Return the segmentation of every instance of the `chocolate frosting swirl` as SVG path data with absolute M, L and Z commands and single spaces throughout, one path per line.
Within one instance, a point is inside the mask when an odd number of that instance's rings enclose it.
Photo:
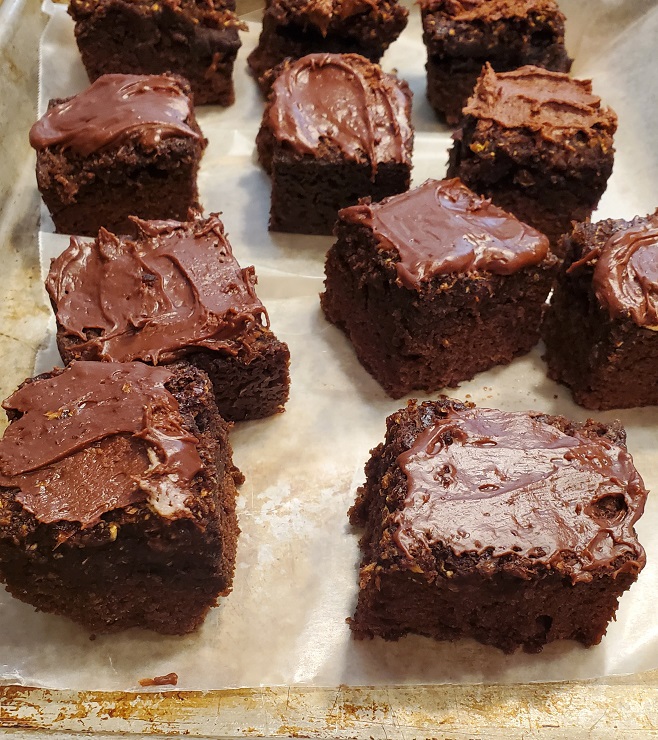
M 592 440 L 577 431 L 571 436 L 526 414 L 484 409 L 451 410 L 447 416 L 421 432 L 409 450 L 398 457 L 398 464 L 406 476 L 408 488 L 403 508 L 396 514 L 398 529 L 394 536 L 399 547 L 409 557 L 414 551 L 440 545 L 449 547 L 457 556 L 488 551 L 493 558 L 514 555 L 566 572 L 573 582 L 590 580 L 595 569 L 612 566 L 617 558 L 632 555 L 624 565 L 613 565 L 621 571 L 643 566 L 645 554 L 637 541 L 633 525 L 642 514 L 647 492 L 628 452 L 603 438 Z
M 153 368 L 142 363 L 120 364 L 92 362 L 74 362 L 64 370 L 26 384 L 4 402 L 3 407 L 19 413 L 20 417 L 9 425 L 0 444 L 0 485 L 17 489 L 16 499 L 42 523 L 62 521 L 79 522 L 83 528 L 95 525 L 105 513 L 143 500 L 163 516 L 190 516 L 185 506 L 190 483 L 201 467 L 196 438 L 184 429 L 177 401 L 164 385 L 171 377 L 171 372 L 163 368 Z
M 45 285 L 55 307 L 58 324 L 67 336 L 82 340 L 75 348 L 86 358 L 123 362 L 138 359 L 156 364 L 171 362 L 199 347 L 234 354 L 242 347 L 248 349 L 249 334 L 267 318 L 266 310 L 254 293 L 255 278 L 253 267 L 241 269 L 233 255 L 220 220 L 214 213 L 207 219 L 200 218 L 189 223 L 134 220 L 140 232 L 139 238 L 118 237 L 102 229 L 94 243 L 73 238 L 69 246 L 53 263 Z
M 525 66 L 509 72 L 498 73 L 487 63 L 464 110 L 463 114 L 494 121 L 507 128 L 523 128 L 538 132 L 547 140 L 559 140 L 578 131 L 588 131 L 593 128 L 614 134 L 617 121 L 616 116 L 611 110 L 602 107 L 600 98 L 592 93 L 591 81 L 572 79 L 568 74 L 555 72 L 532 66 Z
M 614 234 L 605 244 L 594 268 L 593 279 L 593 287 L 600 304 L 608 309 L 612 317 L 617 318 L 629 317 L 639 326 L 658 332 L 658 214 L 654 214 L 645 224 L 630 227 Z M 592 255 L 588 254 L 584 260 L 591 259 Z
M 410 163 L 410 151 L 413 134 L 410 122 L 410 102 L 408 94 L 394 76 L 382 72 L 380 67 L 355 54 L 338 54 L 318 53 L 308 55 L 286 66 L 273 84 L 265 120 L 276 139 L 299 153 L 316 155 L 327 148 L 337 150 L 350 160 L 370 162 L 374 175 L 378 164 L 391 162 Z
M 177 79 L 163 75 L 126 75 L 113 74 L 102 76 L 83 92 L 50 108 L 41 119 L 34 124 L 30 132 L 30 144 L 38 151 L 54 145 L 87 156 L 111 144 L 137 140 L 145 149 L 153 149 L 163 140 L 173 137 L 186 137 L 198 140 L 203 138 L 196 126 L 192 127 L 193 111 L 191 99 Z
M 422 282 L 438 275 L 484 270 L 503 275 L 509 275 L 527 266 L 536 265 L 545 259 L 549 252 L 549 241 L 544 235 L 472 192 L 457 179 L 440 181 L 429 180 L 417 188 L 374 204 L 363 204 L 344 209 L 339 214 L 340 220 L 367 225 L 373 231 L 381 248 L 395 251 L 400 257 L 395 265 L 400 282 L 409 289 L 417 289 Z

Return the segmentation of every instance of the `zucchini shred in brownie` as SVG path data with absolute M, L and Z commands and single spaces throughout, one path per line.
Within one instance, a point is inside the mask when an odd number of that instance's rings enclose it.
M 207 143 L 196 121 L 188 83 L 181 78 L 164 75 L 105 75 L 78 95 L 61 100 L 51 100 L 47 112 L 30 130 L 30 143 L 37 153 L 36 173 L 39 190 L 52 216 L 57 233 L 95 236 L 101 226 L 119 233 L 133 233 L 130 215 L 148 219 L 185 218 L 189 208 L 198 207 L 197 172 Z
M 351 627 L 356 636 L 395 639 L 412 632 L 445 641 L 469 637 L 511 653 L 519 648 L 534 653 L 553 640 L 574 639 L 588 646 L 599 643 L 616 611 L 619 597 L 631 586 L 646 562 L 633 526 L 643 512 L 647 492 L 625 446 L 625 434 L 618 422 L 608 425 L 593 422 L 574 423 L 564 417 L 476 408 L 450 399 L 421 403 L 413 402 L 387 419 L 386 441 L 373 450 L 366 468 L 366 480 L 349 515 L 352 523 L 366 529 L 361 540 L 362 557 L 358 603 Z
M 209 374 L 220 415 L 231 421 L 260 418 L 283 410 L 289 391 L 289 349 L 270 330 L 266 309 L 255 294 L 255 269 L 239 267 L 217 214 L 206 218 L 191 212 L 189 222 L 131 220 L 137 232 L 136 238 L 118 237 L 102 229 L 94 242 L 73 238 L 69 247 L 52 262 L 46 285 L 56 315 L 58 348 L 65 362 L 75 359 L 126 362 L 136 360 L 158 365 L 183 359 Z
M 417 389 L 432 391 L 452 386 L 498 364 L 509 364 L 516 356 L 526 353 L 538 342 L 543 311 L 558 265 L 545 236 L 473 193 L 457 180 L 428 181 L 417 188 L 377 203 L 365 203 L 340 211 L 335 233 L 338 239 L 327 254 L 325 290 L 320 299 L 327 319 L 338 326 L 350 340 L 361 363 L 394 399 Z
M 0 444 L 0 576 L 13 596 L 43 611 L 66 616 L 94 633 L 141 627 L 165 634 L 184 634 L 198 627 L 219 596 L 231 590 L 239 529 L 235 511 L 236 484 L 243 478 L 233 464 L 227 424 L 218 414 L 207 375 L 183 362 L 167 368 L 154 368 L 141 363 L 78 362 L 27 381 L 3 404 L 11 421 Z

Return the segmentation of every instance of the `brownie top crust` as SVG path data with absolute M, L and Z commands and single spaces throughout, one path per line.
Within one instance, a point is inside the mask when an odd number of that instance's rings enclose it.
M 69 247 L 52 262 L 46 287 L 55 308 L 58 325 L 65 335 L 82 340 L 77 346 L 98 359 L 121 362 L 138 359 L 156 364 L 176 360 L 194 349 L 203 348 L 235 354 L 241 346 L 247 347 L 254 330 L 268 322 L 266 310 L 255 294 L 256 279 L 253 267 L 241 268 L 235 259 L 218 215 L 212 214 L 207 220 L 199 216 L 191 222 L 133 220 L 139 232 L 135 239 L 115 236 L 102 228 L 95 242 L 72 238 Z
M 199 140 L 203 138 L 195 122 L 189 90 L 181 80 L 165 75 L 123 75 L 114 74 L 102 76 L 80 94 L 51 106 L 41 119 L 34 124 L 30 132 L 30 143 L 37 151 L 55 146 L 64 150 L 69 149 L 85 157 L 112 144 L 120 145 L 128 141 L 138 141 L 145 149 L 153 149 L 163 140 L 174 137 L 183 137 Z
M 631 223 L 621 222 L 604 243 L 595 245 L 569 267 L 567 273 L 573 273 L 586 264 L 593 265 L 592 285 L 600 305 L 608 310 L 612 318 L 630 319 L 640 327 L 658 331 L 658 212 L 645 219 L 636 219 Z
M 297 153 L 319 156 L 329 152 L 339 152 L 347 159 L 370 163 L 374 173 L 379 163 L 399 163 L 410 164 L 413 133 L 410 121 L 410 93 L 407 87 L 394 76 L 383 72 L 379 66 L 356 54 L 315 53 L 285 65 L 273 84 L 264 122 L 278 142 L 283 143 Z
M 453 20 L 466 22 L 475 20 L 492 21 L 514 18 L 524 18 L 530 13 L 541 13 L 554 15 L 562 19 L 565 17 L 560 13 L 555 0 L 422 0 L 421 4 L 424 11 L 444 14 Z
M 564 430 L 535 414 L 472 408 L 446 403 L 442 415 L 420 430 L 408 450 L 398 455 L 397 462 L 407 480 L 407 494 L 402 506 L 394 515 L 398 527 L 393 536 L 400 550 L 412 559 L 416 553 L 437 546 L 449 547 L 457 557 L 472 553 L 497 558 L 514 555 L 563 572 L 574 582 L 591 580 L 593 571 L 601 569 L 625 570 L 642 567 L 646 555 L 637 540 L 633 525 L 643 512 L 647 492 L 627 450 L 602 436 L 588 435 L 577 428 Z
M 105 513 L 145 500 L 162 516 L 174 518 L 190 515 L 184 503 L 189 494 L 189 483 L 202 468 L 196 438 L 183 428 L 178 403 L 164 385 L 173 375 L 169 369 L 151 367 L 142 363 L 121 364 L 90 362 L 74 362 L 65 369 L 25 384 L 2 404 L 15 417 L 0 443 L 0 485 L 17 489 L 16 499 L 42 523 L 62 521 L 79 522 L 83 529 L 95 525 Z
M 292 20 L 317 27 L 323 36 L 327 35 L 330 25 L 334 19 L 344 20 L 360 13 L 365 13 L 378 10 L 377 0 L 277 0 L 268 2 L 268 13 L 273 11 L 281 23 Z
M 409 289 L 417 289 L 422 282 L 438 275 L 484 270 L 503 275 L 512 274 L 525 267 L 539 264 L 549 255 L 549 241 L 544 235 L 472 192 L 458 179 L 440 181 L 429 180 L 417 188 L 377 203 L 364 203 L 340 211 L 339 218 L 345 222 L 364 225 L 372 231 L 381 249 L 394 252 L 400 258 L 395 263 L 398 280 Z
M 513 71 L 498 73 L 487 63 L 464 110 L 464 115 L 493 121 L 506 128 L 520 128 L 536 132 L 549 141 L 560 141 L 580 131 L 614 134 L 617 126 L 617 115 L 610 109 L 602 107 L 600 98 L 592 93 L 591 81 L 571 79 L 566 73 L 554 72 L 533 66 L 525 66 Z

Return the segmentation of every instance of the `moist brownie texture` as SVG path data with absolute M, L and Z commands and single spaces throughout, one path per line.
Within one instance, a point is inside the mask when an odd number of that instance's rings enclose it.
M 235 510 L 236 485 L 243 478 L 232 463 L 227 424 L 218 414 L 208 378 L 200 371 L 184 363 L 167 368 L 153 368 L 141 363 L 124 364 L 79 362 L 26 382 L 3 404 L 11 420 L 0 446 L 0 576 L 13 596 L 43 611 L 66 616 L 95 633 L 140 627 L 167 634 L 182 634 L 197 628 L 218 598 L 231 590 L 238 532 Z
M 547 238 L 475 194 L 457 180 L 428 181 L 420 187 L 377 204 L 365 202 L 340 212 L 336 230 L 337 241 L 327 255 L 325 291 L 320 300 L 327 319 L 343 330 L 354 346 L 358 359 L 392 397 L 398 398 L 415 389 L 430 391 L 454 386 L 491 366 L 510 363 L 515 356 L 528 352 L 537 342 L 545 303 L 559 262 L 550 252 Z
M 434 110 L 451 125 L 456 125 L 462 117 L 462 110 L 471 94 L 484 64 L 488 61 L 497 72 L 509 71 L 525 65 L 533 65 L 559 72 L 569 72 L 572 61 L 567 54 L 564 44 L 564 17 L 553 0 L 421 0 L 423 39 L 427 49 L 427 96 Z
M 572 233 L 563 238 L 563 250 L 567 255 L 553 296 L 543 332 L 549 377 L 570 387 L 575 401 L 586 408 L 595 409 L 623 408 L 658 404 L 658 211 L 651 216 L 630 221 L 612 220 L 576 225 Z
M 464 111 L 465 116 L 450 154 L 448 173 L 450 177 L 459 177 L 472 189 L 546 234 L 556 249 L 559 236 L 571 230 L 572 221 L 584 220 L 591 215 L 606 187 L 613 165 L 613 137 L 618 122 L 614 112 L 601 106 L 600 98 L 592 94 L 591 81 L 569 79 L 568 75 L 530 67 L 498 74 L 487 64 Z
M 188 80 L 194 93 L 195 104 L 216 104 L 227 106 L 235 102 L 232 75 L 234 63 L 240 44 L 238 30 L 247 28 L 235 16 L 235 0 L 137 0 L 70 0 L 69 11 L 75 22 L 75 35 L 85 68 L 91 81 L 107 73 L 159 74 L 169 72 L 180 74 Z
M 273 85 L 257 139 L 258 158 L 273 180 L 269 230 L 314 234 L 331 234 L 339 209 L 356 204 L 360 197 L 370 196 L 374 201 L 407 190 L 410 182 L 413 129 L 411 123 L 411 93 L 407 85 L 361 56 L 350 54 L 312 54 L 291 63 L 286 63 Z
M 267 311 L 254 292 L 256 279 L 253 267 L 242 269 L 236 261 L 219 218 L 215 214 L 206 219 L 199 216 L 188 222 L 134 220 L 138 233 L 137 238 L 120 238 L 102 229 L 94 242 L 73 238 L 67 250 L 53 261 L 46 285 L 56 315 L 58 345 L 65 363 L 75 359 L 123 362 L 138 360 L 158 366 L 183 359 L 210 375 L 217 405 L 223 417 L 232 420 L 254 419 L 282 411 L 289 392 L 289 349 L 270 331 Z
M 135 215 L 144 218 L 185 218 L 188 209 L 197 205 L 197 171 L 206 143 L 195 118 L 188 84 L 180 78 L 166 76 L 108 75 L 100 78 L 87 90 L 72 98 L 51 101 L 47 112 L 30 130 L 30 143 L 37 152 L 36 174 L 38 186 L 58 232 L 94 236 L 102 226 L 122 234 L 134 231 L 128 216 Z
M 408 11 L 395 0 L 268 0 L 264 13 L 262 30 L 257 48 L 249 55 L 248 63 L 263 93 L 268 92 L 272 81 L 267 73 L 286 59 L 294 60 L 315 52 L 342 53 L 357 53 L 377 63 L 386 49 L 399 35 L 407 24 Z
M 349 515 L 353 524 L 366 528 L 360 543 L 363 552 L 358 603 L 351 626 L 356 636 L 395 639 L 412 632 L 446 641 L 469 637 L 509 652 L 520 648 L 533 653 L 554 640 L 573 639 L 588 645 L 599 643 L 616 611 L 620 595 L 630 587 L 645 564 L 645 555 L 633 527 L 643 511 L 647 492 L 625 446 L 625 434 L 619 424 L 574 423 L 562 417 L 474 408 L 451 399 L 418 404 L 414 401 L 388 418 L 385 442 L 374 449 L 365 470 L 367 478 Z

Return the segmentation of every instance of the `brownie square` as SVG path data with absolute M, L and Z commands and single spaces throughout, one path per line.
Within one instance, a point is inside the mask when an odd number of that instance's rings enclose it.
M 215 104 L 227 106 L 234 102 L 233 69 L 235 59 L 241 44 L 237 30 L 246 28 L 235 15 L 235 0 L 157 0 L 70 0 L 69 13 L 75 21 L 75 37 L 90 81 L 108 73 L 159 74 L 170 72 L 179 74 L 189 80 L 196 104 Z
M 135 230 L 129 218 L 133 215 L 148 219 L 184 219 L 189 209 L 198 206 L 197 173 L 202 155 L 207 143 L 196 121 L 188 84 L 180 78 L 167 76 L 108 75 L 100 78 L 85 91 L 76 96 L 61 100 L 51 100 L 48 111 L 30 130 L 30 143 L 37 152 L 36 172 L 38 188 L 52 216 L 57 232 L 94 236 L 102 226 L 118 233 L 129 233 Z
M 564 46 L 564 17 L 554 0 L 496 0 L 485 2 L 478 0 L 421 0 L 421 11 L 423 26 L 423 39 L 427 49 L 427 96 L 436 113 L 451 125 L 458 124 L 484 64 L 488 62 L 496 72 L 509 71 L 525 65 L 532 65 L 559 72 L 569 72 L 572 62 Z
M 166 368 L 153 368 L 141 363 L 122 364 L 79 362 L 27 381 L 3 404 L 11 421 L 0 444 L 0 577 L 12 595 L 42 611 L 66 616 L 94 633 L 141 627 L 165 634 L 184 634 L 198 627 L 219 596 L 231 590 L 238 532 L 235 508 L 236 485 L 243 478 L 232 462 L 227 423 L 219 417 L 207 375 L 184 363 Z
M 515 356 L 528 352 L 537 342 L 544 308 L 558 264 L 544 236 L 468 190 L 460 181 L 428 181 L 418 188 L 375 205 L 367 202 L 341 211 L 336 228 L 337 241 L 327 253 L 325 292 L 320 298 L 327 319 L 343 330 L 354 346 L 358 359 L 391 397 L 398 398 L 415 389 L 429 391 L 454 386 L 495 365 L 510 363 Z
M 407 190 L 410 184 L 413 131 L 411 123 L 411 93 L 406 83 L 382 71 L 379 66 L 358 55 L 312 54 L 284 65 L 274 83 L 257 138 L 259 160 L 273 180 L 269 228 L 273 231 L 313 234 L 331 234 L 339 210 L 366 196 L 376 200 Z
M 596 223 L 577 224 L 571 234 L 563 236 L 563 249 L 567 256 L 553 295 L 543 331 L 549 377 L 570 387 L 575 402 L 589 409 L 623 408 L 658 404 L 658 211 L 651 216 L 631 220 L 607 220 Z
M 461 178 L 466 185 L 547 235 L 556 249 L 559 235 L 571 231 L 571 222 L 587 219 L 596 207 L 605 189 L 612 170 L 614 154 L 613 139 L 618 121 L 613 111 L 602 107 L 600 99 L 592 94 L 591 81 L 570 79 L 567 75 L 528 66 L 515 71 L 498 74 L 487 64 L 464 111 L 464 118 L 450 153 L 448 176 Z
M 287 59 L 294 60 L 315 52 L 360 54 L 373 62 L 378 62 L 390 44 L 395 41 L 407 24 L 408 11 L 395 0 L 294 0 L 268 0 L 265 8 L 262 30 L 257 48 L 248 56 L 248 64 L 263 93 L 268 93 L 272 80 L 267 73 Z
M 361 540 L 362 558 L 358 601 L 351 627 L 357 638 L 377 636 L 393 640 L 411 632 L 446 641 L 469 637 L 511 653 L 520 647 L 527 652 L 539 652 L 546 643 L 569 638 L 588 646 L 599 643 L 616 611 L 619 597 L 631 586 L 646 562 L 633 526 L 643 512 L 647 492 L 625 446 L 625 434 L 618 422 L 608 425 L 589 421 L 578 424 L 563 417 L 475 408 L 450 399 L 417 404 L 416 400 L 388 418 L 385 442 L 374 449 L 366 467 L 366 480 L 349 515 L 353 525 L 366 528 Z
M 165 221 L 149 222 L 133 219 L 138 236 L 120 238 L 102 229 L 94 242 L 72 239 L 69 247 L 52 262 L 46 285 L 56 315 L 58 348 L 66 364 L 74 359 L 122 362 L 138 360 L 155 365 L 164 365 L 183 359 L 208 374 L 213 385 L 216 403 L 222 416 L 230 420 L 256 419 L 282 411 L 289 394 L 289 349 L 271 332 L 266 309 L 255 294 L 256 278 L 253 267 L 242 269 L 236 260 L 217 214 L 205 219 L 198 214 L 188 222 Z

